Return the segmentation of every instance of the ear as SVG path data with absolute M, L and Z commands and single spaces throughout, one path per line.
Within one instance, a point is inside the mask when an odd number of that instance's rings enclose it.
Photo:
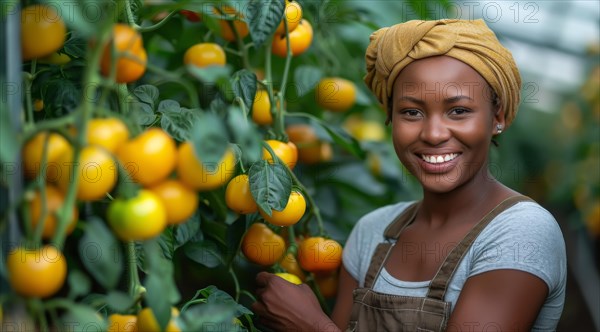
M 500 106 L 499 105 L 494 112 L 493 129 L 492 127 L 493 133 L 492 131 L 493 136 L 499 135 L 502 131 L 506 129 L 505 113 L 504 109 Z

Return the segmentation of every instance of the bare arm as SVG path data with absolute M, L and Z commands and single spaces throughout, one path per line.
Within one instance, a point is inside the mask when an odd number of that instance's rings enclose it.
M 339 275 L 337 296 L 334 309 L 331 317 L 339 329 L 344 330 L 346 329 L 350 318 L 353 301 L 353 292 L 358 286 L 358 282 L 348 272 L 342 264 L 342 266 Z
M 530 331 L 533 324 L 543 304 L 548 292 L 546 283 L 534 275 L 523 271 L 506 269 L 486 272 L 469 278 L 462 289 L 455 308 L 449 320 L 447 331 L 468 331 L 487 330 L 510 331 Z

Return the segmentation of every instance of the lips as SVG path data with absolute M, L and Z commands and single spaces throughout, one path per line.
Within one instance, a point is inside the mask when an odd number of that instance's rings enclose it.
M 440 152 L 436 153 L 432 151 L 427 153 L 420 153 L 416 154 L 418 163 L 420 166 L 419 168 L 426 173 L 435 174 L 440 174 L 448 172 L 456 166 L 458 165 L 460 159 L 461 153 L 455 152 Z

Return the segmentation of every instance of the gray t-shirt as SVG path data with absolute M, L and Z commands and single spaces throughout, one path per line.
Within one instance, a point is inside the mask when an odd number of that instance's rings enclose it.
M 462 288 L 468 277 L 492 270 L 501 269 L 514 269 L 528 272 L 542 279 L 547 285 L 549 290 L 548 295 L 532 329 L 534 331 L 555 331 L 563 309 L 566 283 L 566 254 L 564 241 L 560 228 L 552 215 L 537 203 L 531 202 L 520 202 L 498 215 L 479 235 L 460 263 L 449 284 L 444 300 L 451 302 L 454 309 Z M 383 233 L 385 229 L 411 202 L 403 202 L 380 208 L 362 217 L 355 226 L 346 243 L 343 253 L 343 264 L 348 271 L 358 282 L 360 287 L 364 287 L 364 280 L 376 245 L 384 241 Z M 426 295 L 430 281 L 409 282 L 396 279 L 383 268 L 373 287 L 375 291 L 388 294 L 422 297 Z M 432 248 L 420 248 L 423 259 L 437 259 L 441 263 L 453 245 L 446 248 L 442 247 Z

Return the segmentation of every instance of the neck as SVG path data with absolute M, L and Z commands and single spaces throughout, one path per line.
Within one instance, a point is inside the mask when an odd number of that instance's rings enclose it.
M 470 181 L 448 192 L 441 193 L 428 191 L 424 192 L 423 202 L 419 213 L 428 224 L 433 228 L 442 227 L 450 222 L 467 221 L 469 220 L 468 216 L 474 212 L 479 210 L 489 202 L 494 194 L 498 193 L 503 186 L 490 174 L 486 167 L 483 167 Z M 456 218 L 458 216 L 463 218 Z

